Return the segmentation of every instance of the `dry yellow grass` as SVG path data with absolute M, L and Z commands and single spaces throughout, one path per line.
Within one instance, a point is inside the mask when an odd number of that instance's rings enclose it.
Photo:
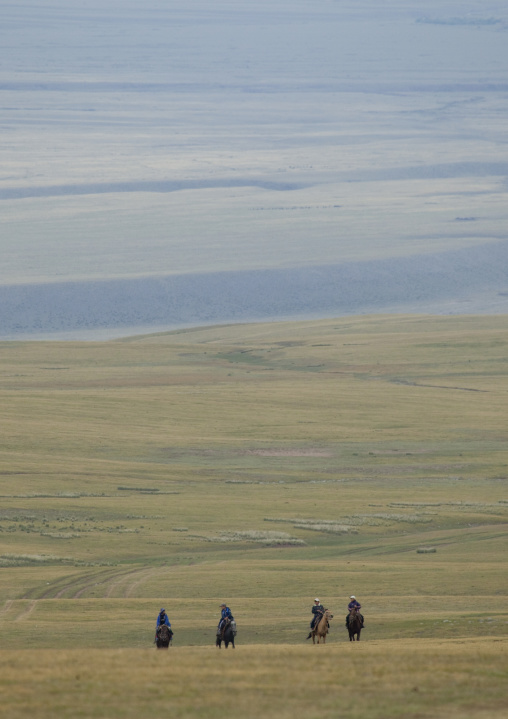
M 9 719 L 63 717 L 198 717 L 231 717 L 287 719 L 292 717 L 374 719 L 390 717 L 458 717 L 470 719 L 502 719 L 508 709 L 506 692 L 508 639 L 465 641 L 391 641 L 329 646 L 311 646 L 265 645 L 225 650 L 210 648 L 171 648 L 168 652 L 120 650 L 13 651 L 0 653 L 0 679 L 2 706 Z

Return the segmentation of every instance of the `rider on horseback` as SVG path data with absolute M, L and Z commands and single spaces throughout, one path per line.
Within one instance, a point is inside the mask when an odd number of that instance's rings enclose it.
M 311 621 L 310 626 L 311 631 L 306 639 L 310 639 L 312 635 L 312 631 L 317 625 L 321 619 L 325 611 L 324 607 L 320 602 L 320 601 L 317 597 L 314 601 L 314 605 L 311 610 L 313 615 L 313 617 Z
M 224 603 L 220 605 L 221 611 L 221 618 L 218 625 L 217 630 L 217 634 L 221 633 L 227 621 L 228 620 L 233 622 L 234 618 L 229 607 Z
M 158 637 L 157 631 L 161 625 L 166 625 L 169 629 L 170 637 L 172 637 L 173 633 L 171 629 L 171 625 L 168 617 L 164 608 L 161 609 L 157 617 L 156 625 L 156 629 L 155 642 L 157 641 L 157 635 Z
M 348 604 L 348 613 L 346 617 L 346 627 L 350 628 L 349 627 L 349 621 L 351 614 L 352 610 L 356 610 L 361 620 L 362 628 L 364 627 L 364 616 L 360 613 L 361 605 L 356 599 L 355 595 L 351 595 L 350 598 L 351 602 Z

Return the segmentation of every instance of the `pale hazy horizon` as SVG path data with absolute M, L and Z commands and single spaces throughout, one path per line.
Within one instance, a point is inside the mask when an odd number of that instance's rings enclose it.
M 106 338 L 139 331 L 206 324 L 379 312 L 508 313 L 508 157 L 506 127 L 508 104 L 508 8 L 504 2 L 488 1 L 392 2 L 326 0 L 298 1 L 111 0 L 0 1 L 0 121 L 2 140 L 0 183 L 0 338 Z

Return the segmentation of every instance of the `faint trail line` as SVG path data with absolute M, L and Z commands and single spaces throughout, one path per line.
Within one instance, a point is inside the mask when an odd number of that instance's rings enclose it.
M 143 570 L 136 569 L 132 569 L 126 572 L 125 572 L 119 576 L 116 580 L 111 582 L 105 595 L 106 598 L 110 598 L 113 592 L 119 585 L 123 584 L 127 577 L 133 574 L 137 574 Z
M 76 599 L 81 598 L 84 593 L 90 589 L 95 586 L 102 586 L 108 584 L 118 577 L 122 578 L 126 572 L 124 570 L 120 571 L 109 570 L 109 572 L 104 573 L 100 574 L 101 578 L 95 576 L 94 579 L 99 581 L 92 581 L 87 583 L 78 590 L 71 598 Z M 104 596 L 110 596 L 107 592 Z
M 11 607 L 12 607 L 14 600 L 7 600 L 4 605 L 0 610 L 0 618 L 3 618 L 3 615 L 7 614 Z
M 391 380 L 392 383 L 406 386 L 410 386 L 428 388 L 437 388 L 442 389 L 463 391 L 485 393 L 491 392 L 488 390 L 473 388 L 454 386 L 435 385 L 433 384 L 413 382 L 402 380 Z
M 63 588 L 54 595 L 54 598 L 58 599 L 62 598 L 65 593 L 81 585 L 83 579 L 88 579 L 82 577 L 72 581 L 65 584 Z M 90 582 L 85 584 L 85 588 L 88 588 L 96 582 Z M 77 594 L 75 594 L 70 598 L 75 598 Z M 94 579 L 97 577 L 93 577 Z
M 156 570 L 134 569 L 108 569 L 100 572 L 78 576 L 74 575 L 61 580 L 53 586 L 48 589 L 41 595 L 40 599 L 62 599 L 66 594 L 68 599 L 79 599 L 88 591 L 97 586 L 101 586 L 105 587 L 104 598 L 110 597 L 116 588 L 126 581 L 128 575 L 155 571 Z M 134 586 L 142 582 L 141 578 Z M 127 596 L 124 591 L 124 596 Z
M 442 386 L 438 385 L 426 384 L 414 383 L 414 386 L 421 387 L 425 387 L 445 389 L 471 392 L 488 393 L 491 391 L 487 390 L 472 388 L 453 386 Z
M 80 588 L 85 581 L 86 586 L 91 586 L 96 583 L 98 578 L 104 575 L 104 571 L 101 572 L 78 575 L 74 574 L 61 579 L 53 583 L 38 599 L 57 599 L 62 598 L 65 593 L 70 590 Z M 106 570 L 109 572 L 112 570 Z
M 32 613 L 34 610 L 37 604 L 37 600 L 32 600 L 26 609 L 22 610 L 20 614 L 18 615 L 14 621 L 14 622 L 18 622 L 26 620 Z
M 139 578 L 127 587 L 124 593 L 124 598 L 128 598 L 132 596 L 133 593 L 142 582 L 149 577 L 157 573 L 158 569 L 153 568 L 146 570 L 138 570 Z

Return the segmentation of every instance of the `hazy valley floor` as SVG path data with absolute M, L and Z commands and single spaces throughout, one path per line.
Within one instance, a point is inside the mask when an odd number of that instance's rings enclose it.
M 0 286 L 0 339 L 105 339 L 110 337 L 221 323 L 345 316 L 355 314 L 381 313 L 488 314 L 508 312 L 508 241 L 499 241 L 470 248 L 416 256 L 302 268 L 220 272 L 148 278 Z
M 91 0 L 84 6 L 56 0 L 50 5 L 21 1 L 5 6 L 0 29 L 0 122 L 4 138 L 0 182 L 0 338 L 104 338 L 185 326 L 272 319 L 336 316 L 375 312 L 502 313 L 508 310 L 507 249 L 508 183 L 506 132 L 508 52 L 508 11 L 501 3 L 446 0 L 383 5 L 373 0 L 304 3 L 291 0 L 192 1 L 110 0 L 107 5 Z

